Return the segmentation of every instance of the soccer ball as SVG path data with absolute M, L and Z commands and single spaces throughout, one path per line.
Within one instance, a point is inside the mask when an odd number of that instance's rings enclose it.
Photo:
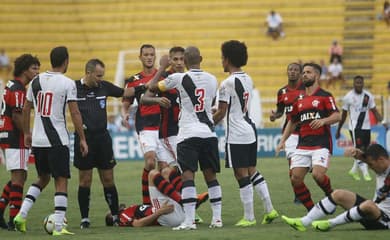
M 54 214 L 49 214 L 51 215 L 46 216 L 43 221 L 43 227 L 46 232 L 51 235 L 53 232 L 53 231 L 55 228 Z M 64 218 L 63 227 L 67 227 L 67 220 L 68 219 Z

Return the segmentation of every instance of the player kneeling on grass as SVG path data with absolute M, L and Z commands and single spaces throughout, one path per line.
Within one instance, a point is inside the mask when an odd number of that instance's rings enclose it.
M 390 159 L 388 153 L 385 148 L 378 144 L 371 144 L 364 153 L 361 150 L 354 148 L 346 150 L 345 154 L 365 162 L 376 174 L 375 200 L 369 200 L 365 199 L 359 195 L 350 191 L 341 189 L 335 190 L 327 197 L 323 199 L 310 210 L 307 215 L 301 218 L 289 218 L 282 215 L 282 219 L 293 228 L 299 231 L 305 231 L 307 226 L 311 224 L 314 229 L 321 231 L 327 231 L 338 225 L 354 222 L 360 222 L 367 230 L 390 229 Z M 334 213 L 337 205 L 343 207 L 346 211 L 331 219 L 314 221 L 328 215 Z
M 183 222 L 185 217 L 182 205 L 182 201 L 180 192 L 181 182 L 172 180 L 168 181 L 172 168 L 164 168 L 161 172 L 154 170 L 150 171 L 148 176 L 149 178 L 149 190 L 152 206 L 148 205 L 131 205 L 126 208 L 122 203 L 119 212 L 119 226 L 124 226 L 141 227 L 158 225 L 170 227 L 177 227 Z M 197 207 L 202 203 L 208 200 L 208 193 L 206 192 L 199 195 L 197 201 Z M 114 222 L 110 211 L 105 218 L 107 226 L 112 226 Z

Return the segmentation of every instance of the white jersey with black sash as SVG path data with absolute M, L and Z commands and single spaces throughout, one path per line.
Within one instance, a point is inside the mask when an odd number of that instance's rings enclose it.
M 349 112 L 350 115 L 349 130 L 357 129 L 370 130 L 371 128 L 369 117 L 369 110 L 376 107 L 374 99 L 371 93 L 366 90 L 364 90 L 359 94 L 354 91 L 356 90 L 352 90 L 346 94 L 343 99 L 343 104 L 342 109 Z
M 184 73 L 175 73 L 170 75 L 165 79 L 163 81 L 164 86 L 167 90 L 175 87 L 178 91 L 180 99 L 180 108 L 179 123 L 178 142 L 179 142 L 192 137 L 207 138 L 212 137 L 216 137 L 214 130 L 214 124 L 212 118 L 211 107 L 216 94 L 218 84 L 215 76 L 211 74 L 198 69 L 192 69 Z
M 250 76 L 244 72 L 235 72 L 222 82 L 219 91 L 219 102 L 226 102 L 228 105 L 227 117 L 226 140 L 227 143 L 238 144 L 249 144 L 256 141 L 256 130 L 255 125 L 249 117 L 248 109 L 250 109 L 250 103 L 252 98 L 253 82 Z
M 69 136 L 66 127 L 66 120 L 65 115 L 66 103 L 70 101 L 76 101 L 76 86 L 74 81 L 58 72 L 49 72 L 49 71 L 40 74 L 32 80 L 27 92 L 27 100 L 33 102 L 35 114 L 34 119 L 34 125 L 32 133 L 32 147 L 44 147 L 63 146 L 69 144 Z

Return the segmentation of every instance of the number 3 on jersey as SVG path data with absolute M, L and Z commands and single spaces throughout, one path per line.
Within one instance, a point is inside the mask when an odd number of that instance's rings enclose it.
M 204 110 L 204 103 L 205 89 L 201 88 L 197 88 L 196 90 L 195 88 L 195 96 L 197 96 L 197 104 L 195 104 L 195 112 L 203 112 Z
M 50 116 L 51 115 L 51 111 L 53 99 L 53 93 L 51 92 L 45 92 L 39 91 L 37 95 L 37 112 L 40 113 L 41 116 L 46 117 Z

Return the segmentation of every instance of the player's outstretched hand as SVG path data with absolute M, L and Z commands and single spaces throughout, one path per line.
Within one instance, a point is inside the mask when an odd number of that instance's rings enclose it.
M 31 148 L 32 140 L 32 138 L 31 133 L 28 133 L 24 135 L 24 145 L 29 148 Z
M 88 154 L 88 146 L 85 140 L 81 140 L 80 143 L 80 150 L 82 154 L 83 158 L 84 157 Z
M 270 116 L 270 121 L 273 122 L 277 119 L 276 114 L 277 113 L 273 110 L 272 109 Z
M 317 129 L 325 125 L 325 124 L 324 120 L 320 119 L 316 119 L 311 122 L 310 123 L 310 127 L 313 129 Z
M 167 214 L 168 214 L 174 211 L 174 206 L 173 204 L 169 204 L 168 201 L 165 201 L 162 206 L 158 209 L 162 215 Z
M 357 148 L 351 147 L 344 149 L 344 156 L 351 157 L 356 159 L 365 160 L 363 159 L 364 157 L 364 152 L 361 150 Z
M 281 141 L 280 141 L 275 150 L 275 156 L 277 157 L 279 155 L 280 151 L 284 150 L 285 146 L 285 143 Z

